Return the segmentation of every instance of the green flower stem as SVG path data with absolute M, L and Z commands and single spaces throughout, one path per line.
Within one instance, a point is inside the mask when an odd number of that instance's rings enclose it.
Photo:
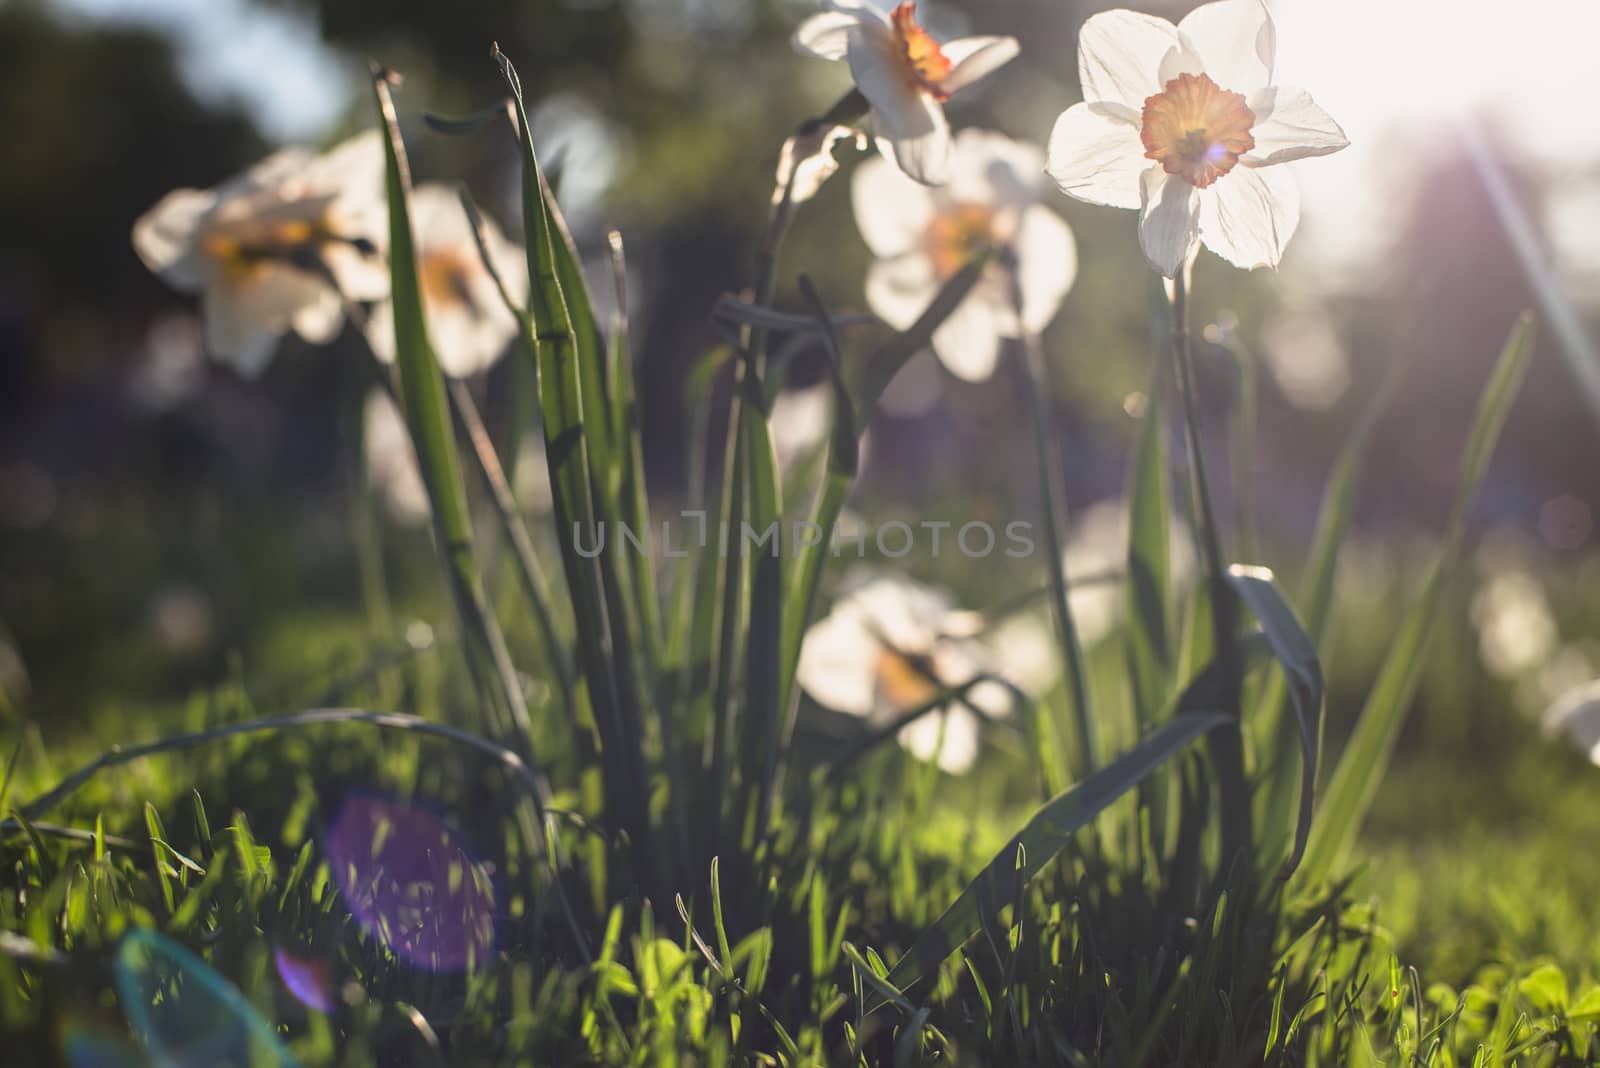
M 1208 586 L 1214 645 L 1219 671 L 1218 707 L 1230 716 L 1228 722 L 1209 733 L 1208 746 L 1218 775 L 1222 812 L 1223 871 L 1227 871 L 1236 860 L 1251 849 L 1252 835 L 1249 788 L 1245 779 L 1240 716 L 1242 670 L 1233 636 L 1237 633 L 1238 607 L 1228 578 L 1200 444 L 1199 424 L 1191 344 L 1188 329 L 1188 270 L 1172 281 L 1169 291 L 1172 309 L 1172 348 L 1183 412 L 1195 513 L 1198 518 Z
M 1028 398 L 1036 450 L 1037 473 L 1045 522 L 1044 527 L 1052 603 L 1071 693 L 1078 765 L 1074 770 L 1076 779 L 1082 779 L 1099 766 L 1086 662 L 1070 607 L 1069 580 L 1065 570 L 1062 507 L 1057 489 L 1062 483 L 1054 446 L 1055 437 L 1051 408 L 1053 395 L 1047 362 L 1038 335 L 1025 327 L 1021 330 L 1023 359 L 1018 365 L 1019 385 Z M 1009 275 L 1011 299 L 1020 323 L 1023 303 L 1014 250 L 1002 250 L 1000 262 Z

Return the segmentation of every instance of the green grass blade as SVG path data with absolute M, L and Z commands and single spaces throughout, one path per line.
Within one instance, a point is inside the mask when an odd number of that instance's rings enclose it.
M 536 624 L 552 668 L 556 672 L 564 706 L 569 709 L 576 708 L 576 681 L 570 655 L 561 637 L 552 608 L 548 582 L 487 429 L 466 382 L 452 381 L 449 386 L 450 401 L 470 445 L 476 465 L 517 564 L 525 594 L 534 610 Z
M 756 833 L 765 833 L 777 777 L 782 721 L 782 629 L 784 604 L 782 494 L 775 453 L 770 434 L 763 381 L 752 364 L 747 362 L 742 387 L 744 395 L 741 411 L 747 443 L 749 520 L 755 539 L 770 537 L 771 545 L 746 540 L 741 530 L 737 550 L 741 557 L 748 547 L 754 555 L 751 568 L 749 631 L 746 647 L 746 690 L 742 736 L 744 772 L 759 777 L 753 782 L 758 798 Z
M 886 978 L 889 985 L 902 991 L 936 971 L 947 958 L 1016 897 L 1019 887 L 1038 873 L 1064 849 L 1078 830 L 1179 752 L 1210 731 L 1226 724 L 1231 718 L 1222 712 L 1198 707 L 1199 693 L 1215 688 L 1197 683 L 1175 717 L 1129 750 L 1045 804 L 934 923 L 922 932 Z M 1025 865 L 1017 866 L 1018 848 L 1025 850 Z M 877 1005 L 869 1000 L 868 1011 Z
M 802 548 L 792 566 L 782 632 L 782 699 L 790 714 L 785 736 L 791 735 L 799 697 L 793 688 L 801 647 L 820 589 L 823 570 L 829 552 L 833 531 L 855 481 L 859 463 L 859 433 L 854 406 L 843 376 L 843 361 L 838 339 L 817 290 L 808 278 L 802 277 L 799 283 L 817 322 L 828 358 L 828 370 L 833 392 L 832 420 L 822 490 L 815 503 L 807 528 L 817 541 Z
M 1279 877 L 1285 878 L 1293 872 L 1304 853 L 1310 829 L 1322 728 L 1324 678 L 1316 647 L 1300 623 L 1269 569 L 1232 565 L 1227 576 L 1235 592 L 1256 617 L 1287 681 L 1301 740 L 1301 786 L 1292 851 Z
M 1533 317 L 1525 312 L 1515 325 L 1480 400 L 1463 457 L 1462 474 L 1440 551 L 1424 582 L 1420 596 L 1403 623 L 1324 793 L 1320 818 L 1313 829 L 1298 878 L 1309 886 L 1329 878 L 1346 855 L 1386 772 L 1408 708 L 1421 677 L 1425 653 L 1445 578 L 1459 556 L 1467 513 L 1481 483 L 1511 407 L 1519 391 L 1534 350 L 1535 331 Z

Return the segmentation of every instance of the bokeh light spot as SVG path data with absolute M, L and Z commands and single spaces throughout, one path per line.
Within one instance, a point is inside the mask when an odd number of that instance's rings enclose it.
M 298 957 L 279 945 L 273 952 L 274 960 L 280 979 L 292 995 L 304 1005 L 324 1014 L 331 1013 L 332 998 L 329 985 L 327 964 L 323 960 Z
M 150 929 L 133 929 L 122 940 L 115 955 L 114 972 L 118 996 L 133 1033 L 156 1063 L 168 1068 L 296 1068 L 299 1064 L 284 1048 L 273 1029 L 235 987 L 186 948 Z
M 359 796 L 344 803 L 331 828 L 327 840 L 328 863 L 343 897 L 361 926 L 403 961 L 438 973 L 472 969 L 486 960 L 494 944 L 495 908 L 490 878 L 460 844 L 458 835 L 437 817 L 417 807 Z

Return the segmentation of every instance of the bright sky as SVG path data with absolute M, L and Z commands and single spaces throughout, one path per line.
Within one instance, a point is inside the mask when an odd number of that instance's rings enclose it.
M 1305 193 L 1306 222 L 1290 259 L 1331 270 L 1334 276 L 1356 274 L 1382 250 L 1396 217 L 1411 202 L 1415 152 L 1459 136 L 1452 123 L 1463 114 L 1489 112 L 1529 156 L 1556 174 L 1591 172 L 1562 185 L 1545 222 L 1560 261 L 1591 269 L 1600 262 L 1600 223 L 1574 227 L 1600 199 L 1600 123 L 1593 105 L 1594 43 L 1600 39 L 1600 0 L 1269 0 L 1279 26 L 1279 81 L 1306 88 L 1349 132 L 1353 147 L 1337 155 L 1296 165 Z M 285 141 L 316 141 L 339 116 L 359 87 L 361 70 L 321 42 L 313 23 L 284 12 L 260 10 L 245 0 L 54 0 L 59 9 L 89 17 L 121 19 L 162 28 L 179 42 L 185 75 L 202 96 L 243 98 L 269 134 Z M 1177 6 L 1169 0 L 1128 0 L 1128 5 L 1170 15 Z
M 1529 157 L 1552 174 L 1574 175 L 1600 162 L 1600 122 L 1593 107 L 1594 45 L 1600 38 L 1600 0 L 1277 0 L 1271 5 L 1279 26 L 1278 80 L 1305 88 L 1345 127 L 1353 145 L 1343 153 L 1297 166 L 1306 204 L 1305 252 L 1332 265 L 1354 265 L 1382 246 L 1387 222 L 1410 201 L 1410 146 L 1422 151 L 1460 137 L 1454 123 L 1467 114 L 1485 115 Z M 1556 244 L 1581 246 L 1567 250 L 1581 257 L 1582 235 L 1562 232 Z M 1600 249 L 1600 220 L 1589 220 L 1590 248 Z
M 244 0 L 54 0 L 57 10 L 86 18 L 121 21 L 158 28 L 177 41 L 183 74 L 193 90 L 205 100 L 242 99 L 268 135 L 282 141 L 316 141 L 345 110 L 353 93 L 361 88 L 362 68 L 323 45 L 314 23 L 286 12 L 265 10 Z

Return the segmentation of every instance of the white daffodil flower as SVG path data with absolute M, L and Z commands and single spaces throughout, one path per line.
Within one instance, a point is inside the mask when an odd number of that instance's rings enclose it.
M 362 436 L 368 486 L 382 499 L 391 518 L 402 525 L 415 526 L 426 522 L 431 514 L 431 507 L 412 441 L 402 413 L 389 393 L 381 387 L 373 387 L 364 401 Z
M 442 372 L 452 377 L 468 377 L 490 367 L 502 356 L 520 328 L 516 318 L 506 306 L 473 236 L 472 225 L 457 192 L 448 185 L 427 184 L 416 187 L 410 204 L 416 238 L 416 262 L 430 339 Z M 513 301 L 525 305 L 530 289 L 523 249 L 507 239 L 492 219 L 482 217 L 484 247 Z M 372 309 L 365 334 L 375 354 L 385 363 L 392 363 L 395 356 L 393 306 L 387 299 Z
M 943 689 L 963 685 L 982 673 L 1001 674 L 995 654 L 969 634 L 968 613 L 957 612 L 949 596 L 898 576 L 860 570 L 846 579 L 846 593 L 835 603 L 829 615 L 811 627 L 804 638 L 797 674 L 800 685 L 813 700 L 829 709 L 881 723 L 925 704 Z M 897 741 L 920 760 L 933 761 L 950 774 L 965 774 L 977 759 L 981 725 L 979 717 L 957 700 L 902 727 Z M 1006 686 L 986 682 L 968 690 L 968 699 L 988 716 L 1005 716 L 1014 702 Z
M 1080 33 L 1078 61 L 1084 101 L 1059 116 L 1050 139 L 1048 172 L 1064 193 L 1089 203 L 1138 210 L 1140 242 L 1148 261 L 1160 273 L 1173 279 L 1202 244 L 1239 268 L 1276 267 L 1299 219 L 1299 193 L 1292 176 L 1278 164 L 1339 151 L 1349 143 L 1342 129 L 1302 90 L 1274 85 L 1275 28 L 1262 0 L 1222 0 L 1197 7 L 1176 26 L 1158 17 L 1121 9 L 1091 16 Z
M 384 159 L 378 133 L 369 130 L 318 156 L 299 148 L 284 149 L 213 190 L 179 189 L 169 194 L 135 223 L 131 241 L 145 265 L 179 290 L 203 294 L 206 345 L 211 355 L 250 377 L 264 370 L 280 337 L 291 330 L 312 344 L 329 342 L 340 330 L 347 302 L 378 300 L 388 292 L 388 269 L 382 252 L 385 241 Z
M 951 374 L 968 381 L 984 381 L 994 372 L 1003 339 L 1041 331 L 1054 316 L 1076 277 L 1077 257 L 1072 232 L 1060 218 L 1039 202 L 1043 181 L 1044 154 L 1038 147 L 989 131 L 965 128 L 955 139 L 949 185 L 931 189 L 910 180 L 882 159 L 866 159 L 853 174 L 853 205 L 858 228 L 877 259 L 867 276 L 866 297 L 873 311 L 889 325 L 902 330 L 914 324 L 941 288 L 975 253 L 992 244 L 1013 249 L 1022 308 L 1019 321 L 1009 268 L 993 261 L 973 290 L 933 334 L 932 347 Z
M 855 85 L 868 102 L 875 131 L 891 144 L 896 161 L 907 175 L 924 184 L 943 184 L 949 177 L 951 134 L 942 106 L 953 94 L 1003 66 L 1019 53 L 1019 43 L 1010 36 L 975 36 L 939 44 L 916 22 L 914 0 L 901 3 L 888 13 L 867 0 L 828 0 L 825 10 L 804 22 L 794 36 L 794 47 L 803 54 L 848 62 Z

